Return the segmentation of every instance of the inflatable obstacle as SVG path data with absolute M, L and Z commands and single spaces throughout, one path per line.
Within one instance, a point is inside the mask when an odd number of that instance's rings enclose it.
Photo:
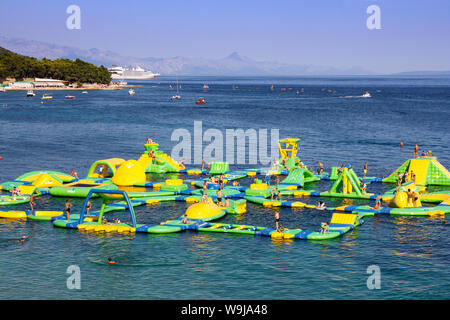
M 450 186 L 450 173 L 443 165 L 438 162 L 436 157 L 420 157 L 422 158 L 410 159 L 404 163 L 396 170 L 387 177 L 382 180 L 383 182 L 390 183 L 396 183 L 400 174 L 408 173 L 408 177 L 411 177 L 411 172 L 413 172 L 416 177 L 414 182 L 419 186 L 437 185 L 446 186 Z
M 111 182 L 118 186 L 132 186 L 138 183 L 146 183 L 146 175 L 144 169 L 138 161 L 134 160 L 129 160 L 122 163 L 118 168 L 111 180 Z
M 66 197 L 86 197 L 91 190 L 102 189 L 113 190 L 117 190 L 118 188 L 117 186 L 109 181 L 103 182 L 106 180 L 101 179 L 95 180 L 97 179 L 83 179 L 78 181 L 61 186 L 52 187 L 50 190 L 50 194 L 53 196 Z
M 19 204 L 28 203 L 30 200 L 31 196 L 37 189 L 35 186 L 31 185 L 19 185 L 17 188 L 21 195 L 15 196 L 15 197 L 11 195 L 0 195 L 0 206 L 15 205 Z M 38 191 L 36 195 L 39 195 Z
M 144 169 L 146 173 L 163 173 L 178 172 L 181 170 L 185 169 L 185 167 L 171 157 L 160 150 L 159 149 L 159 144 L 155 143 L 150 144 L 145 145 L 146 150 L 137 161 Z M 150 156 L 150 151 L 153 152 L 153 156 Z
M 209 174 L 212 175 L 217 175 L 224 174 L 229 171 L 230 171 L 229 164 L 228 162 L 212 162 L 210 167 Z
M 94 162 L 91 166 L 86 177 L 87 178 L 111 178 L 115 176 L 116 171 L 125 160 L 120 158 L 111 158 L 109 159 L 99 160 Z
M 320 178 L 316 176 L 308 170 L 304 168 L 296 167 L 295 167 L 290 170 L 288 175 L 285 179 L 280 182 L 280 186 L 287 185 L 292 185 L 300 187 L 303 187 L 305 183 L 317 181 L 321 180 L 320 179 Z
M 342 198 L 365 199 L 375 199 L 376 197 L 374 194 L 364 193 L 360 185 L 358 178 L 356 174 L 352 168 L 343 168 L 342 172 L 334 183 L 331 187 L 329 191 L 321 191 L 307 190 L 294 193 L 294 196 L 309 196 L 332 197 Z
M 38 188 L 48 188 L 66 183 L 71 182 L 75 179 L 73 176 L 59 172 L 55 171 L 32 171 L 24 174 L 18 177 L 14 180 L 5 182 L 0 185 L 0 190 L 11 191 L 14 187 L 25 186 L 34 186 Z

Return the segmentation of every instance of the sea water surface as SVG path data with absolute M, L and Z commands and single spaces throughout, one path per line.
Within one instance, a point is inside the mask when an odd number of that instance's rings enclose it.
M 172 131 L 182 127 L 193 134 L 194 121 L 202 121 L 203 130 L 218 129 L 225 135 L 225 129 L 279 129 L 280 137 L 301 137 L 299 156 L 310 167 L 321 161 L 327 168 L 349 162 L 360 175 L 364 164 L 368 161 L 368 176 L 387 176 L 411 156 L 416 142 L 421 150 L 431 150 L 443 165 L 450 169 L 449 131 L 450 109 L 450 79 L 435 77 L 310 77 L 306 78 L 220 77 L 179 77 L 181 100 L 171 101 L 175 78 L 162 77 L 153 81 L 128 83 L 138 85 L 135 96 L 129 96 L 127 90 L 78 92 L 52 91 L 53 100 L 41 102 L 42 90 L 33 98 L 27 98 L 24 91 L 0 93 L 0 182 L 11 180 L 26 172 L 37 170 L 77 171 L 80 177 L 85 176 L 93 161 L 114 157 L 137 159 L 143 151 L 146 138 L 151 137 L 169 154 L 178 141 L 171 141 Z M 0 220 L 0 299 L 446 299 L 450 298 L 449 253 L 449 226 L 439 218 L 377 216 L 365 218 L 364 225 L 338 239 L 320 242 L 304 241 L 275 241 L 265 237 L 187 232 L 164 235 L 138 234 L 134 235 L 96 234 L 55 228 L 49 222 Z M 332 212 L 306 209 L 282 209 L 280 213 L 281 222 L 287 227 L 317 230 L 322 221 L 329 221 Z M 178 202 L 135 208 L 138 223 L 155 223 L 179 217 L 187 209 L 187 204 Z M 227 215 L 220 221 L 274 227 L 274 210 L 249 203 L 245 215 Z M 43 196 L 35 200 L 40 210 L 62 210 L 66 199 Z M 81 290 L 67 288 L 69 265 L 78 265 L 81 271 Z M 381 271 L 381 289 L 368 289 L 368 266 L 377 265 Z M 360 200 L 324 199 L 328 205 L 368 203 Z M 384 192 L 393 186 L 371 183 L 369 192 Z M 330 183 L 323 181 L 305 186 L 320 190 L 329 190 Z M 74 213 L 81 209 L 83 199 L 71 199 Z M 202 95 L 207 100 L 204 106 L 195 105 L 195 100 Z M 120 262 L 116 265 L 105 264 L 108 256 Z M 111 216 L 126 220 L 125 214 L 112 212 Z M 148 177 L 162 182 L 169 175 Z M 259 164 L 231 166 L 237 168 L 263 166 Z M 30 238 L 24 244 L 16 240 L 24 235 Z M 76 95 L 75 100 L 64 100 L 66 94 Z M 371 92 L 372 98 L 361 98 L 365 91 Z M 301 199 L 313 205 L 316 198 Z M 26 205 L 19 205 L 13 209 L 27 209 Z M 210 86 L 206 92 L 202 89 L 205 83 Z M 251 183 L 246 178 L 241 184 Z

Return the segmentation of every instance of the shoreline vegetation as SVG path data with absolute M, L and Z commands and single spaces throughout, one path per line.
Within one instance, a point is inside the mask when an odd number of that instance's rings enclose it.
M 28 90 L 37 91 L 80 91 L 101 90 L 122 90 L 123 88 L 142 87 L 142 85 L 123 85 L 113 84 L 102 86 L 96 84 L 92 84 L 92 85 L 87 84 L 80 87 L 71 87 L 57 88 L 53 87 L 41 88 L 8 88 L 7 92 L 8 91 L 30 91 Z
M 111 83 L 111 74 L 106 67 L 102 65 L 98 67 L 93 64 L 81 60 L 59 59 L 51 60 L 44 58 L 41 61 L 36 58 L 21 55 L 0 47 L 0 79 L 2 86 L 8 85 L 7 90 L 92 90 L 120 90 L 124 86 L 117 83 Z M 38 79 L 36 78 L 51 79 L 59 81 L 65 85 L 56 87 L 52 86 L 42 87 L 35 87 L 31 81 L 26 79 Z M 29 82 L 32 87 L 8 86 L 18 82 Z

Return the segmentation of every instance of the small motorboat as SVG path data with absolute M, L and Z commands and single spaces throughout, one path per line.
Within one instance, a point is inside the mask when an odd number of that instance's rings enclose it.
M 205 104 L 205 99 L 203 97 L 199 97 L 197 101 L 196 100 L 196 104 L 202 105 Z
M 65 99 L 73 99 L 76 97 L 74 96 L 67 95 L 66 97 L 65 95 Z
M 370 93 L 366 91 L 361 97 L 366 98 L 370 98 L 371 96 L 371 94 Z
M 35 93 L 31 90 L 27 91 L 27 92 L 26 96 L 29 97 L 34 97 L 35 95 Z
M 44 94 L 41 99 L 44 100 L 49 100 L 53 98 L 53 97 L 47 94 Z
M 129 95 L 134 95 L 135 93 L 136 92 L 132 89 L 129 89 L 128 92 Z
M 83 91 L 80 93 L 84 94 L 88 94 L 88 92 L 87 91 Z

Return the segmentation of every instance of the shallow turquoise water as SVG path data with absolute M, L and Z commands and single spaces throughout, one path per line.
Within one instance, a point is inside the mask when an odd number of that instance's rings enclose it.
M 156 137 L 162 149 L 169 152 L 175 144 L 169 137 L 175 128 L 185 128 L 193 132 L 193 120 L 203 120 L 203 129 L 250 128 L 279 128 L 281 137 L 296 136 L 302 138 L 300 156 L 306 164 L 314 165 L 318 159 L 328 167 L 350 162 L 359 174 L 366 160 L 369 164 L 369 176 L 382 176 L 390 173 L 412 155 L 413 145 L 417 142 L 422 149 L 431 149 L 445 167 L 450 168 L 449 137 L 450 79 L 434 78 L 375 78 L 180 78 L 182 101 L 169 101 L 173 92 L 167 88 L 174 79 L 162 78 L 156 83 L 141 83 L 131 98 L 126 91 L 77 93 L 74 101 L 62 99 L 66 92 L 52 92 L 54 99 L 41 104 L 40 93 L 33 99 L 25 98 L 25 92 L 0 93 L 0 182 L 11 180 L 26 172 L 43 169 L 69 172 L 74 168 L 83 177 L 94 160 L 115 157 L 135 159 L 141 155 L 146 137 Z M 268 299 L 449 299 L 450 279 L 446 266 L 449 262 L 449 228 L 441 219 L 381 216 L 365 218 L 365 224 L 340 239 L 323 242 L 299 241 L 275 241 L 261 237 L 190 232 L 166 235 L 102 235 L 57 229 L 47 222 L 0 220 L 0 299 Z M 329 220 L 331 213 L 304 209 L 281 209 L 280 216 L 284 226 L 316 230 L 321 222 Z M 155 223 L 180 216 L 186 209 L 185 203 L 167 203 L 156 206 L 136 208 L 138 223 Z M 247 212 L 241 216 L 227 216 L 221 221 L 269 226 L 274 225 L 273 210 L 248 203 Z M 67 290 L 67 267 L 74 264 L 81 268 L 81 290 Z M 366 268 L 377 264 L 381 270 L 381 290 L 368 290 Z M 62 210 L 65 198 L 41 197 L 35 201 L 40 209 Z M 388 185 L 374 184 L 368 188 L 373 192 L 389 190 Z M 207 103 L 204 108 L 193 104 L 198 96 L 205 96 Z M 329 189 L 329 183 L 324 181 L 308 187 L 323 190 Z M 104 263 L 109 255 L 122 263 L 112 266 Z M 73 199 L 74 212 L 81 208 L 82 200 Z M 357 98 L 366 90 L 373 94 L 371 99 Z M 31 236 L 25 244 L 14 240 L 23 235 Z M 330 206 L 340 204 L 342 200 L 324 199 Z M 279 87 L 292 87 L 293 91 L 279 92 Z M 306 92 L 297 96 L 294 91 L 304 87 Z M 202 91 L 203 82 L 211 87 L 206 93 Z M 337 90 L 336 94 L 327 93 L 323 88 Z M 399 141 L 405 142 L 404 150 L 399 149 Z M 268 88 L 273 82 L 276 88 L 273 93 Z M 121 213 L 110 213 L 122 219 Z M 304 200 L 312 204 L 315 198 Z

